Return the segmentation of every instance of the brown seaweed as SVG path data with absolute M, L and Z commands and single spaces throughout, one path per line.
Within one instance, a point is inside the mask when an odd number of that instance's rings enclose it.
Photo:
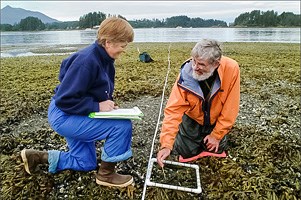
M 133 146 L 134 156 L 127 161 L 118 164 L 119 173 L 128 173 L 134 176 L 135 185 L 122 189 L 102 187 L 95 183 L 94 171 L 86 173 L 82 172 L 66 171 L 53 175 L 47 173 L 47 166 L 43 166 L 32 176 L 26 175 L 18 153 L 24 148 L 33 148 L 41 150 L 57 149 L 62 150 L 67 150 L 65 140 L 51 129 L 47 122 L 47 108 L 55 86 L 58 82 L 57 78 L 61 60 L 67 56 L 45 56 L 6 58 L 1 58 L 1 90 L 0 125 L 1 198 L 6 199 L 141 199 L 148 158 L 157 120 L 162 90 L 168 64 L 167 59 L 169 43 L 134 43 L 128 46 L 128 51 L 116 63 L 116 89 L 115 96 L 117 103 L 124 107 L 140 106 L 145 115 L 143 121 L 134 121 Z M 301 164 L 300 109 L 300 44 L 264 43 L 224 43 L 223 48 L 226 56 L 232 57 L 239 62 L 241 73 L 241 93 L 240 112 L 236 122 L 230 134 L 230 146 L 227 158 L 203 158 L 193 163 L 200 165 L 200 173 L 203 192 L 201 195 L 153 187 L 148 187 L 146 195 L 147 199 L 256 199 L 294 200 L 301 198 Z M 182 62 L 190 56 L 190 51 L 195 43 L 171 43 L 171 67 L 166 94 L 166 100 L 180 68 Z M 165 176 L 158 168 L 153 178 L 159 181 L 166 181 L 173 185 L 184 184 L 190 188 L 191 180 L 195 180 L 194 174 L 189 171 L 165 168 Z M 139 62 L 137 48 L 148 52 L 155 61 L 151 63 L 145 63 Z M 97 143 L 97 150 L 99 158 L 101 143 Z M 155 148 L 158 149 L 158 134 Z M 51 48 L 46 50 L 51 53 Z M 38 52 L 44 52 L 41 48 Z

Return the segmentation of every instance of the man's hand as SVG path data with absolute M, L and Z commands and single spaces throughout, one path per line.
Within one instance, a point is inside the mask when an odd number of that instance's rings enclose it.
M 118 107 L 114 102 L 110 100 L 105 100 L 107 101 L 100 102 L 99 105 L 99 111 L 102 112 L 110 111 L 114 109 L 118 109 Z
M 164 167 L 163 160 L 170 155 L 171 151 L 171 150 L 167 148 L 164 148 L 160 150 L 157 154 L 157 161 L 159 165 L 159 166 L 163 168 Z
M 204 143 L 206 144 L 207 148 L 210 151 L 214 151 L 214 149 L 216 154 L 218 151 L 220 140 L 218 140 L 212 136 L 211 135 L 207 135 L 204 139 Z

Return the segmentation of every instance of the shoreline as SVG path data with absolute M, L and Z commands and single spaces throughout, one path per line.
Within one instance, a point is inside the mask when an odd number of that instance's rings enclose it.
M 0 58 L 14 58 L 18 57 L 41 56 L 57 56 L 66 55 L 74 53 L 80 49 L 90 45 L 90 44 L 86 43 L 88 44 L 70 44 L 66 45 L 62 44 L 54 45 L 15 45 L 1 46 L 1 54 Z M 249 45 L 256 44 L 273 44 L 294 45 L 298 44 L 300 43 L 288 42 L 280 42 L 282 41 L 277 42 L 271 41 L 272 42 L 264 41 L 246 41 L 244 42 L 222 42 L 222 44 L 232 43 L 233 44 L 251 44 Z M 159 44 L 157 45 L 166 44 L 195 44 L 195 42 L 134 42 L 129 45 L 137 45 L 141 44 L 145 45 L 150 44 Z

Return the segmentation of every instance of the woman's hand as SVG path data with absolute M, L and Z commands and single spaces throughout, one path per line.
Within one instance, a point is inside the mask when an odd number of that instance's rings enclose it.
M 118 107 L 114 102 L 110 100 L 105 100 L 107 101 L 100 102 L 99 105 L 99 111 L 102 112 L 112 111 L 114 109 L 118 109 Z
M 160 150 L 157 154 L 157 161 L 159 165 L 159 166 L 163 168 L 164 167 L 163 160 L 170 155 L 171 151 L 171 150 L 167 148 L 164 148 Z

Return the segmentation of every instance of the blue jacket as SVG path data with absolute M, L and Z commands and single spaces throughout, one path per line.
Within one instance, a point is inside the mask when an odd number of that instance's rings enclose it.
M 54 97 L 56 106 L 63 111 L 69 114 L 87 115 L 91 112 L 99 112 L 99 102 L 110 99 L 111 101 L 114 89 L 114 80 L 115 76 L 114 59 L 110 57 L 102 46 L 101 46 L 96 42 L 91 45 L 73 54 L 62 61 L 59 76 L 60 83 L 56 88 Z

